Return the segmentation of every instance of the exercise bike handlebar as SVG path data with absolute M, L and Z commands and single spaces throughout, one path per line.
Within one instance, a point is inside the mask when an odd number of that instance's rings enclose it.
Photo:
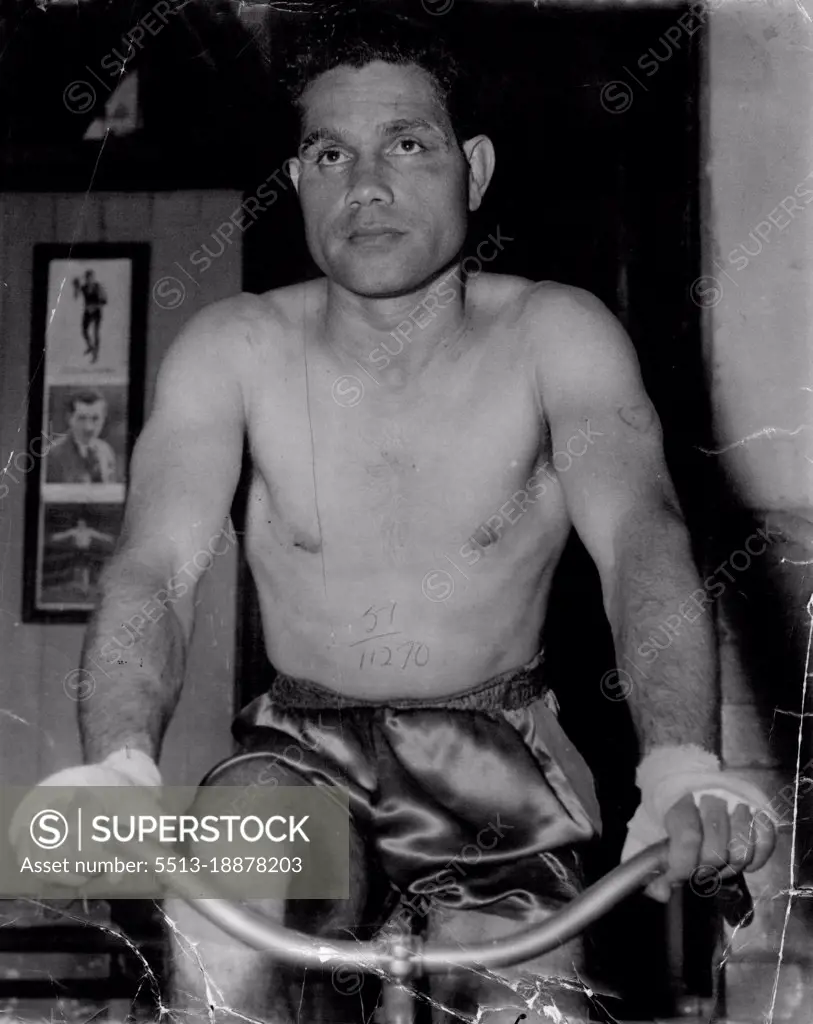
M 217 898 L 201 899 L 185 893 L 184 876 L 172 877 L 171 887 L 179 896 L 190 901 L 197 911 L 224 931 L 253 948 L 271 953 L 277 959 L 288 964 L 323 969 L 341 964 L 367 971 L 391 971 L 397 962 L 408 969 L 396 973 L 429 972 L 478 965 L 489 968 L 521 963 L 539 956 L 568 941 L 627 897 L 666 870 L 668 841 L 664 840 L 647 848 L 614 869 L 567 905 L 540 924 L 528 927 L 504 938 L 462 949 L 457 946 L 414 943 L 410 937 L 395 939 L 388 948 L 379 942 L 359 942 L 351 940 L 324 940 L 271 922 L 228 900 Z

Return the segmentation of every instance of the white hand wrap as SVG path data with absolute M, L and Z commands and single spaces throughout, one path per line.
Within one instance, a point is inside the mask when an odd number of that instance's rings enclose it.
M 621 857 L 622 862 L 649 845 L 665 838 L 667 834 L 663 824 L 666 813 L 683 797 L 691 793 L 696 806 L 700 806 L 700 798 L 704 795 L 716 796 L 725 801 L 730 814 L 743 803 L 748 806 L 752 813 L 765 812 L 775 824 L 777 819 L 765 794 L 754 784 L 733 774 L 721 770 L 719 758 L 697 746 L 692 744 L 655 748 L 641 762 L 636 773 L 636 783 L 641 792 L 641 803 L 629 823 L 627 838 Z
M 82 765 L 61 770 L 48 777 L 38 785 L 51 787 L 92 786 L 102 787 L 126 785 L 160 787 L 162 780 L 158 767 L 148 755 L 139 750 L 122 747 L 97 764 Z
M 162 779 L 158 767 L 151 757 L 142 751 L 125 747 L 114 752 L 100 763 L 100 767 L 108 767 L 120 773 L 132 784 L 140 786 L 162 786 Z
M 26 856 L 29 839 L 29 827 L 32 816 L 41 806 L 41 798 L 35 795 L 42 787 L 97 787 L 130 786 L 158 787 L 163 783 L 157 764 L 146 754 L 136 749 L 122 748 L 113 753 L 100 763 L 73 767 L 58 771 L 49 776 L 23 798 L 13 814 L 9 829 L 11 841 L 20 858 Z

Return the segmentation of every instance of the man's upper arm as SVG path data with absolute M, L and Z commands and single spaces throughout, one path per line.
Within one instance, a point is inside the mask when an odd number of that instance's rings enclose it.
M 206 309 L 191 320 L 169 349 L 158 374 L 153 411 L 136 444 L 131 467 L 131 479 L 119 560 L 132 559 L 168 579 L 200 552 L 209 552 L 209 543 L 218 535 L 228 514 L 240 471 L 245 419 L 242 381 L 250 351 L 250 324 L 234 310 L 235 299 Z
M 578 289 L 547 285 L 536 288 L 529 311 L 535 345 L 537 382 L 551 432 L 553 453 L 567 453 L 567 458 L 554 456 L 554 464 L 574 526 L 598 567 L 605 589 L 615 564 L 619 531 L 633 528 L 631 518 L 679 510 L 664 458 L 660 422 L 642 383 L 638 361 L 631 342 L 621 325 L 597 298 Z

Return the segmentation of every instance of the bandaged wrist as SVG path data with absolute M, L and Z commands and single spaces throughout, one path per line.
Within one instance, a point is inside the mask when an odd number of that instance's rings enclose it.
M 161 786 L 162 780 L 159 769 L 153 759 L 145 753 L 137 749 L 125 747 L 113 752 L 101 762 L 102 766 L 111 768 L 123 774 L 136 785 L 143 786 Z
M 668 810 L 684 796 L 691 794 L 697 806 L 703 795 L 715 796 L 725 800 L 730 813 L 743 803 L 754 813 L 762 811 L 775 818 L 766 797 L 756 785 L 736 775 L 722 770 L 719 759 L 713 754 L 694 744 L 656 747 L 641 762 L 636 773 L 636 782 L 641 792 L 641 805 L 652 822 L 661 823 Z

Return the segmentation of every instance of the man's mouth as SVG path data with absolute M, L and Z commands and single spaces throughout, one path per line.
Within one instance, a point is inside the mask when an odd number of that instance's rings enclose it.
M 384 225 L 376 225 L 365 227 L 358 227 L 351 230 L 348 235 L 348 240 L 352 242 L 359 242 L 394 239 L 403 235 L 405 232 L 395 228 Z

